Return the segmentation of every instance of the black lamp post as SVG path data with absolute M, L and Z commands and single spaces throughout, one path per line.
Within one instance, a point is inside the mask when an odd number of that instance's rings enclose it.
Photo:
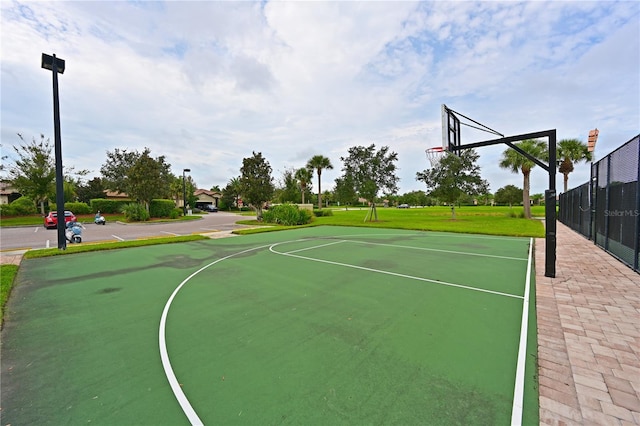
M 183 169 L 183 215 L 186 216 L 186 180 L 185 173 L 192 171 L 189 169 Z
M 56 54 L 52 56 L 42 53 L 41 67 L 52 71 L 53 77 L 53 97 L 54 119 L 54 136 L 55 142 L 54 146 L 55 154 L 56 184 L 57 229 L 58 243 L 58 249 L 66 250 L 65 227 L 66 224 L 64 212 L 64 194 L 63 179 L 62 158 L 60 128 L 59 96 L 58 93 L 58 73 L 63 74 L 65 69 L 65 60 L 56 58 Z

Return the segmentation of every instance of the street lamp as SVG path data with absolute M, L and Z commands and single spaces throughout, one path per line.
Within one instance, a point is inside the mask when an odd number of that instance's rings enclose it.
M 52 56 L 42 53 L 41 68 L 52 71 L 53 79 L 53 98 L 54 120 L 54 137 L 55 141 L 54 146 L 55 155 L 56 187 L 56 199 L 58 248 L 62 250 L 66 250 L 65 227 L 66 224 L 64 212 L 64 199 L 63 176 L 60 125 L 59 99 L 58 92 L 58 73 L 63 74 L 65 69 L 65 60 L 56 58 L 56 54 Z
M 186 216 L 186 180 L 185 173 L 192 171 L 189 169 L 183 169 L 183 215 Z

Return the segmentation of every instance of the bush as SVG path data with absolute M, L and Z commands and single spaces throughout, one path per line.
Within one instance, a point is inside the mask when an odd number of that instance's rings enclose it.
M 266 223 L 274 223 L 288 226 L 308 224 L 311 220 L 311 212 L 305 209 L 299 209 L 296 205 L 288 204 L 284 204 L 280 205 L 274 206 L 268 210 L 264 210 L 263 219 Z
M 517 212 L 512 209 L 511 208 L 507 214 L 508 217 L 515 218 L 525 218 L 525 216 L 524 211 L 521 211 Z
M 174 207 L 171 212 L 169 216 L 170 219 L 176 219 L 182 215 L 183 214 L 183 210 L 181 208 L 175 207 Z
M 94 213 L 98 211 L 102 213 L 110 213 L 112 214 L 121 212 L 123 207 L 132 202 L 130 201 L 117 200 L 103 199 L 91 199 L 90 201 L 91 211 Z
M 150 216 L 145 207 L 145 206 L 139 203 L 129 203 L 122 207 L 122 212 L 125 216 L 128 221 L 145 221 L 149 220 Z
M 0 214 L 3 216 L 22 216 L 36 214 L 37 210 L 35 203 L 30 197 L 22 196 L 17 199 L 11 203 L 7 205 L 2 205 L 0 209 Z
M 75 215 L 89 214 L 91 213 L 91 209 L 89 205 L 87 203 L 81 202 L 70 202 L 64 204 L 64 209 L 72 211 Z
M 316 217 L 329 216 L 333 216 L 333 211 L 330 209 L 315 209 L 314 208 L 313 213 Z
M 170 217 L 174 208 L 176 207 L 174 200 L 159 199 L 155 199 L 151 201 L 149 208 L 149 212 L 151 217 L 159 218 L 163 218 Z

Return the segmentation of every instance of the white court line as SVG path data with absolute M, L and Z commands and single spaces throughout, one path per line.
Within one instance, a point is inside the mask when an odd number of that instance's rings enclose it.
M 120 241 L 124 241 L 126 240 L 122 238 L 115 235 L 110 235 L 114 238 Z
M 525 375 L 528 326 L 529 300 L 531 271 L 532 261 L 533 239 L 531 237 L 530 242 L 526 278 L 521 326 L 519 347 L 518 354 L 514 394 L 511 421 L 511 425 L 522 425 L 522 419 Z
M 363 270 L 371 272 L 394 276 L 437 284 L 447 286 L 459 288 L 486 293 L 509 297 L 518 299 L 522 299 L 524 297 L 516 295 L 494 291 L 472 287 L 459 284 L 451 283 L 445 281 L 441 281 L 392 272 L 343 263 L 296 255 L 285 252 L 279 252 L 273 249 L 274 247 L 284 243 L 278 243 L 270 245 L 269 249 L 273 253 L 312 261 Z
M 244 250 L 219 259 L 204 266 L 190 275 L 178 285 L 171 295 L 166 303 L 162 313 L 159 329 L 159 343 L 160 355 L 163 367 L 171 388 L 183 411 L 192 425 L 203 425 L 203 423 L 193 408 L 183 391 L 172 368 L 168 353 L 166 342 L 166 323 L 169 310 L 172 302 L 179 291 L 189 280 L 204 270 L 215 264 L 232 257 L 270 246 L 265 245 Z
M 347 240 L 345 241 L 367 244 L 385 246 L 402 248 L 418 250 L 439 252 L 472 256 L 486 257 L 510 260 L 526 261 L 528 258 L 521 258 L 505 256 L 483 254 L 481 253 L 465 252 L 431 248 L 427 248 L 408 246 L 391 244 L 370 242 L 366 241 Z

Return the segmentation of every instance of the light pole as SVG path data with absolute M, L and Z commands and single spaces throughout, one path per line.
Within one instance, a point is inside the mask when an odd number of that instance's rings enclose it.
M 185 173 L 192 171 L 189 169 L 183 169 L 183 215 L 186 216 L 186 180 Z
M 65 227 L 66 224 L 64 212 L 64 196 L 63 179 L 62 158 L 60 128 L 59 96 L 58 93 L 58 73 L 63 74 L 65 69 L 65 60 L 56 58 L 56 54 L 52 56 L 42 53 L 41 67 L 52 71 L 53 79 L 53 97 L 54 119 L 54 137 L 55 141 L 54 145 L 55 157 L 56 181 L 56 200 L 58 249 L 62 250 L 66 250 Z

